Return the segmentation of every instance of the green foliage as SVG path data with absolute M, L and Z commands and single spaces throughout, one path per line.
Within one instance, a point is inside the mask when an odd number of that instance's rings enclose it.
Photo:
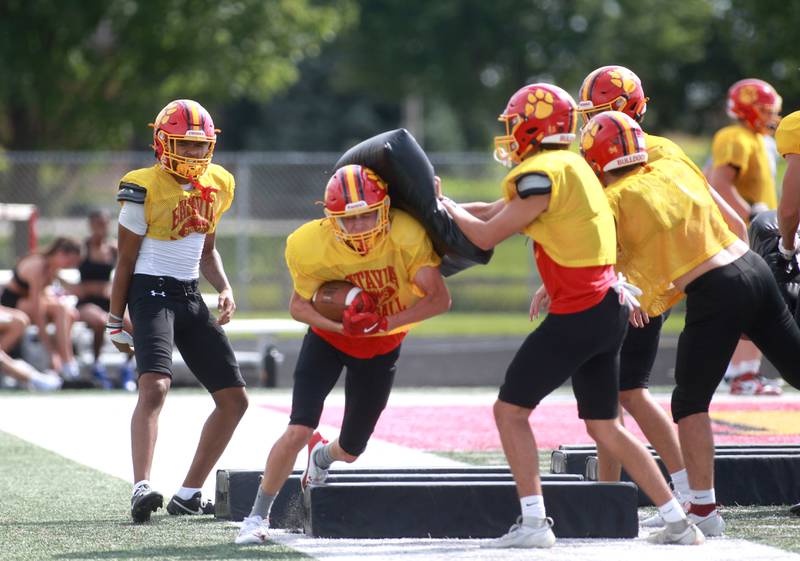
M 146 138 L 143 127 L 170 99 L 191 97 L 211 106 L 239 97 L 265 101 L 298 79 L 297 66 L 303 58 L 317 56 L 323 47 L 358 17 L 352 0 L 334 0 L 322 3 L 311 0 L 279 0 L 264 2 L 257 0 L 139 0 L 89 0 L 57 2 L 53 0 L 12 0 L 0 4 L 0 55 L 7 79 L 0 81 L 0 143 L 15 149 L 48 148 L 125 147 L 135 135 L 140 146 Z

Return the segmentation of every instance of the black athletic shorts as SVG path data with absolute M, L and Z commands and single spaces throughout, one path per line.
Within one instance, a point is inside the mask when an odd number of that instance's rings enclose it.
M 22 296 L 8 288 L 4 288 L 0 296 L 0 305 L 11 308 L 17 308 L 18 303 Z
M 335 348 L 310 329 L 304 338 L 295 370 L 290 424 L 317 428 L 325 399 L 335 385 L 344 367 L 346 367 L 344 415 L 338 443 L 346 453 L 357 456 L 363 452 L 379 418 L 387 403 L 393 383 L 400 346 L 388 353 L 367 359 L 355 358 Z
M 210 393 L 230 387 L 241 387 L 245 385 L 232 348 L 222 328 L 216 324 L 203 300 L 197 286 L 197 281 L 181 281 L 174 278 L 135 274 L 132 279 L 128 297 L 128 307 L 133 327 L 134 346 L 138 373 L 157 373 L 172 376 L 172 359 L 173 341 L 190 370 Z
M 507 370 L 504 384 L 500 387 L 499 400 L 528 409 L 534 409 L 541 400 L 572 377 L 573 391 L 577 400 L 579 417 L 583 419 L 615 419 L 618 413 L 619 369 L 619 352 L 627 329 L 628 309 L 619 303 L 617 293 L 610 289 L 600 303 L 584 311 L 567 314 L 548 314 L 542 324 L 526 338 Z
M 667 310 L 665 313 L 651 318 L 648 324 L 641 328 L 629 327 L 620 352 L 620 391 L 625 391 L 649 387 L 649 378 L 654 364 L 658 349 L 661 329 L 671 310 Z
M 685 290 L 687 296 L 685 325 L 678 342 L 675 376 L 676 384 L 672 398 L 672 415 L 676 422 L 689 415 L 708 412 L 712 396 L 723 377 L 731 357 L 742 333 L 746 334 L 776 368 L 786 381 L 796 388 L 800 387 L 800 331 L 785 303 L 770 269 L 763 259 L 751 250 L 731 264 L 707 272 L 690 283 Z

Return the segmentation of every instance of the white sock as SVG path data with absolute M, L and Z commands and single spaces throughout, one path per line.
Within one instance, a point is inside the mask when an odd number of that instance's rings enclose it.
M 184 500 L 188 500 L 192 498 L 196 492 L 201 492 L 201 488 L 197 488 L 181 487 L 176 494 L 180 498 Z
M 520 501 L 523 523 L 527 520 L 540 520 L 546 517 L 545 507 L 543 497 L 542 495 L 531 495 L 520 498 Z
M 674 492 L 684 501 L 692 499 L 689 485 L 687 472 L 685 468 L 670 475 L 673 484 Z
M 659 513 L 666 523 L 671 523 L 678 522 L 687 518 L 680 503 L 673 497 L 670 501 L 658 507 Z
M 692 496 L 691 502 L 695 504 L 700 505 L 716 504 L 715 491 L 713 488 L 706 490 L 697 490 L 691 489 L 690 492 Z
M 133 487 L 133 493 L 135 494 L 138 489 L 143 486 L 150 486 L 150 481 L 145 479 L 135 483 Z

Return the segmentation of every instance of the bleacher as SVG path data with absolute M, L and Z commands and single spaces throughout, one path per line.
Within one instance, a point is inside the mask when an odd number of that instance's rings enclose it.
M 262 370 L 266 356 L 270 349 L 269 341 L 271 336 L 279 334 L 302 333 L 308 328 L 305 324 L 286 318 L 273 318 L 239 319 L 235 317 L 222 327 L 228 335 L 254 335 L 260 339 L 258 346 L 262 352 L 237 350 L 235 353 L 245 380 L 252 385 L 263 383 Z M 84 322 L 76 322 L 73 327 L 73 343 L 76 350 L 76 357 L 83 367 L 89 365 L 93 362 L 92 349 L 93 333 Z M 186 385 L 198 385 L 178 351 L 173 352 L 173 379 L 175 384 Z M 114 374 L 125 361 L 125 355 L 118 350 L 107 340 L 99 360 Z M 38 342 L 36 326 L 29 326 L 25 344 L 32 363 L 44 361 L 43 350 Z M 67 283 L 76 284 L 80 279 L 77 269 L 65 269 L 60 272 L 59 277 Z M 216 309 L 217 301 L 217 293 L 202 293 L 203 300 L 212 311 Z M 0 269 L 0 288 L 9 282 L 12 276 L 12 270 Z M 77 301 L 76 296 L 66 295 L 65 298 Z

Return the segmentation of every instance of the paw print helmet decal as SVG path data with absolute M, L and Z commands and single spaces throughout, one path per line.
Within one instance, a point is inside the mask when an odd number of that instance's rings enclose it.
M 498 118 L 505 126 L 505 135 L 495 137 L 495 149 L 494 156 L 497 161 L 509 167 L 520 162 L 529 155 L 536 152 L 542 144 L 570 145 L 574 139 L 577 122 L 577 111 L 575 101 L 567 92 L 555 85 L 543 83 L 535 83 L 524 87 L 517 91 L 510 99 L 505 110 Z

